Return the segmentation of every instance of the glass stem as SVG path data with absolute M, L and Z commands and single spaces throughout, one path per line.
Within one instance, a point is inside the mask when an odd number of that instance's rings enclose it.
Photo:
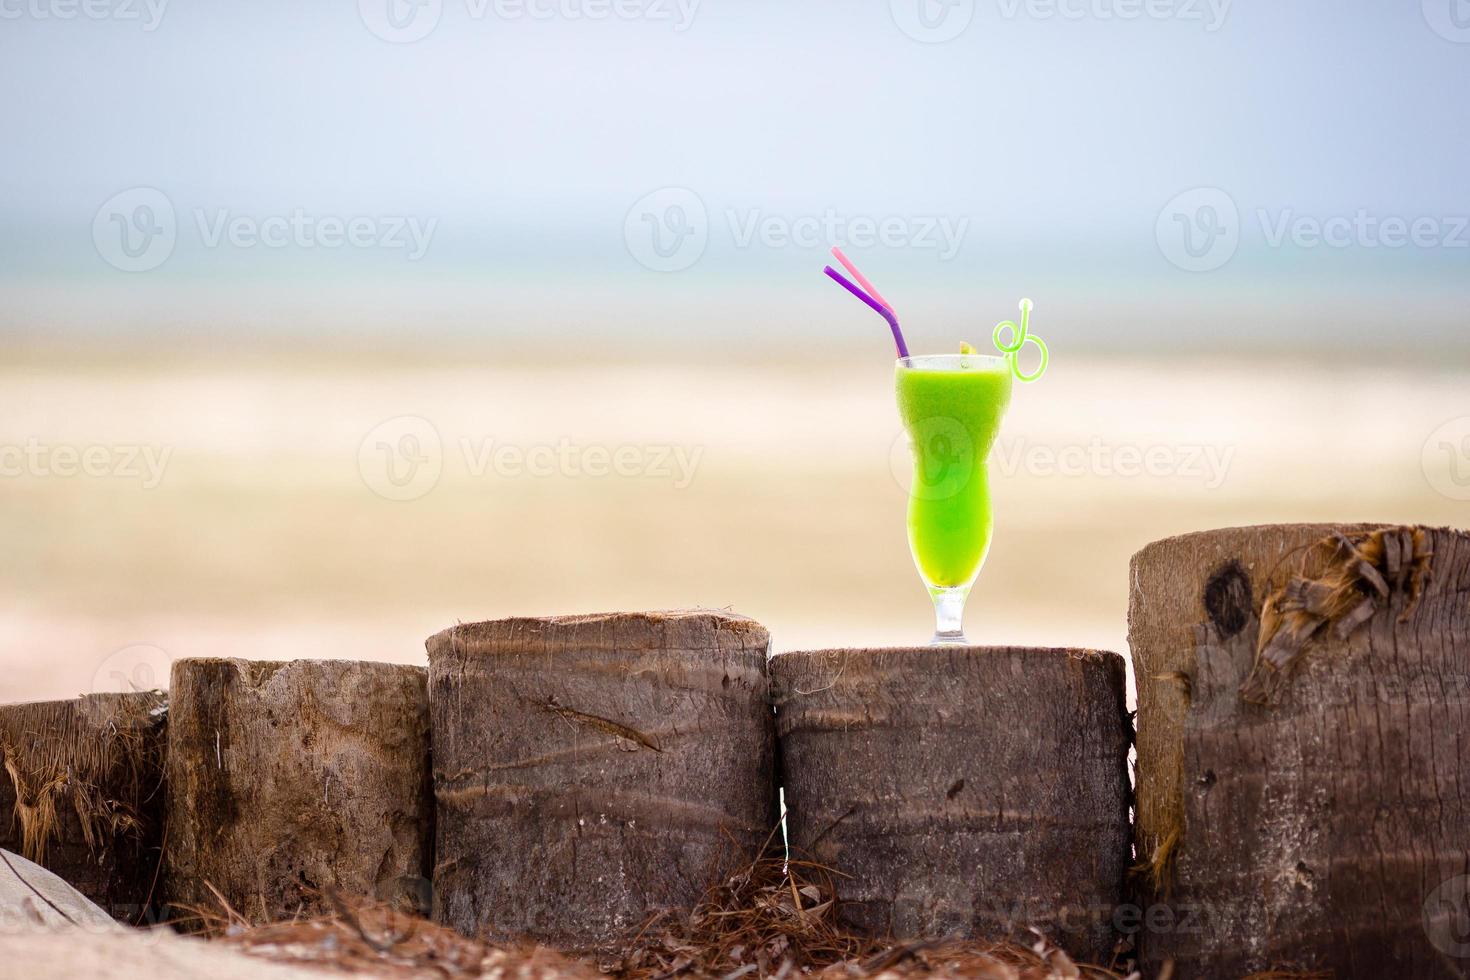
M 936 632 L 931 644 L 968 643 L 962 631 L 962 623 L 964 606 L 971 587 L 968 585 L 956 587 L 929 587 L 936 614 Z

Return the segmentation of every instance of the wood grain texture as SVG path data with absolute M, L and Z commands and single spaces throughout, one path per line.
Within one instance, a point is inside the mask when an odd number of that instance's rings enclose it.
M 1269 703 L 1251 703 L 1247 682 L 1257 658 L 1264 602 L 1279 602 L 1279 590 L 1335 553 L 1335 533 L 1368 536 L 1378 525 L 1280 525 L 1202 532 L 1152 543 L 1133 558 L 1128 630 L 1139 688 L 1137 850 L 1158 876 L 1141 884 L 1141 902 L 1152 909 L 1139 936 L 1145 963 L 1152 970 L 1173 959 L 1179 976 L 1232 978 L 1273 967 L 1332 971 L 1336 977 L 1460 977 L 1470 951 L 1454 924 L 1463 922 L 1470 890 L 1470 807 L 1464 798 L 1470 781 L 1470 537 L 1461 532 L 1427 528 L 1433 575 L 1412 610 L 1407 588 L 1394 589 L 1372 616 L 1345 637 L 1326 627 L 1305 646 Z
M 502 620 L 457 626 L 428 639 L 435 785 L 438 814 L 435 917 L 468 935 L 494 939 L 528 937 L 570 949 L 589 948 L 627 935 L 659 910 L 691 908 L 721 874 L 754 858 L 775 822 L 774 742 L 765 668 L 769 634 L 751 619 L 713 612 L 689 611 Z
M 1032 924 L 1077 956 L 1104 959 L 1113 947 L 1112 915 L 1121 897 L 1129 856 L 1127 756 L 1131 734 L 1124 701 L 1124 663 L 1115 653 L 1035 648 L 932 647 L 785 653 L 771 661 L 790 839 L 794 852 L 838 869 L 842 918 L 851 925 L 876 934 L 907 938 L 958 934 L 983 938 L 1022 937 Z
M 163 758 L 168 699 L 160 692 L 90 694 L 73 700 L 0 705 L 0 848 L 25 855 L 55 873 L 114 917 L 129 922 L 157 920 L 157 910 L 149 904 L 160 857 L 160 837 L 163 820 Z
M 383 663 L 312 660 L 281 662 L 186 658 L 173 665 L 168 753 L 168 894 L 172 904 L 219 908 L 207 881 L 239 912 L 254 921 L 271 921 L 326 908 L 314 892 L 327 887 L 410 905 L 427 893 L 433 813 L 429 779 L 426 672 L 422 667 Z

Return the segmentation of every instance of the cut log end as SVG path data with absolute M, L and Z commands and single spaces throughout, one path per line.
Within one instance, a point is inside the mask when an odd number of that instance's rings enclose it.
M 425 643 L 431 658 L 472 651 L 477 656 L 487 656 L 503 650 L 515 653 L 526 644 L 575 643 L 581 650 L 602 650 L 626 653 L 668 644 L 688 649 L 749 650 L 764 653 L 769 649 L 769 632 L 753 619 L 729 612 L 695 609 L 537 617 L 514 617 L 456 625 L 431 636 Z
M 435 874 L 436 918 L 462 932 L 490 939 L 531 938 L 569 949 L 587 949 L 625 937 L 661 910 L 690 908 L 722 874 L 750 862 L 770 838 L 775 819 L 772 724 L 765 671 L 768 635 L 758 623 L 729 614 L 693 611 L 504 620 L 457 626 L 428 639 L 435 791 L 440 811 Z
M 906 938 L 960 934 L 982 938 L 1023 937 L 1035 926 L 1070 951 L 1088 958 L 1107 957 L 1113 945 L 1112 914 L 1121 897 L 1129 855 L 1127 756 L 1131 733 L 1124 702 L 1124 663 L 1117 654 L 1068 649 L 934 647 L 798 652 L 778 655 L 771 664 L 792 849 L 840 872 L 841 915 L 847 924 L 875 934 Z
M 174 664 L 168 754 L 168 892 L 175 906 L 219 910 L 220 900 L 251 921 L 269 921 L 327 909 L 326 889 L 407 903 L 426 888 L 433 812 L 429 788 L 426 671 L 420 666 L 349 661 L 305 660 L 290 663 L 189 658 Z
M 1190 928 L 1142 929 L 1140 941 L 1146 965 L 1172 961 L 1190 976 L 1229 977 L 1288 963 L 1347 976 L 1447 976 L 1445 951 L 1435 944 L 1424 919 L 1433 890 L 1470 867 L 1470 807 L 1462 806 L 1466 779 L 1454 741 L 1470 717 L 1470 537 L 1449 529 L 1375 525 L 1280 525 L 1204 532 L 1153 543 L 1133 558 L 1129 624 L 1139 694 L 1137 850 L 1156 876 L 1141 883 L 1144 905 L 1165 905 L 1179 914 L 1158 917 Z M 1187 677 L 1188 698 L 1166 677 Z

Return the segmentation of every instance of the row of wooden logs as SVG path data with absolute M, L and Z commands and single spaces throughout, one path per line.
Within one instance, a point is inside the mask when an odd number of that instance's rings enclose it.
M 799 652 L 768 659 L 767 631 L 749 618 L 704 611 L 504 620 L 452 627 L 428 640 L 429 667 L 341 661 L 179 660 L 169 691 L 0 707 L 0 814 L 17 817 L 1 846 L 36 856 L 122 919 L 228 907 L 257 922 L 319 909 L 330 888 L 414 906 L 467 934 L 585 949 L 626 937 L 659 910 L 692 907 L 707 887 L 771 845 L 783 787 L 791 852 L 836 869 L 848 925 L 898 937 L 1023 936 L 1034 927 L 1079 957 L 1106 961 L 1120 935 L 1133 935 L 1147 967 L 1174 961 L 1178 976 L 1232 977 L 1273 967 L 1337 970 L 1337 976 L 1459 976 L 1470 952 L 1462 926 L 1470 899 L 1470 728 L 1470 534 L 1437 529 L 1292 525 L 1207 532 L 1156 542 L 1134 557 L 1129 625 L 1139 704 L 1135 800 L 1127 771 L 1132 738 L 1122 657 L 1086 650 L 957 647 Z

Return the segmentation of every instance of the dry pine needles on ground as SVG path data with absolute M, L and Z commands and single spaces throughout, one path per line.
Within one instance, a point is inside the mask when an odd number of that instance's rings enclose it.
M 625 947 L 575 959 L 540 946 L 499 947 L 466 938 L 445 927 L 383 905 L 328 893 L 331 915 L 251 928 L 229 910 L 206 916 L 208 929 L 222 942 L 272 960 L 315 965 L 349 974 L 363 972 L 405 977 L 612 977 L 618 980 L 662 980 L 674 978 L 893 978 L 950 977 L 1002 980 L 1123 980 L 1123 974 L 1099 967 L 1080 965 L 1039 937 L 1033 948 L 1011 943 L 950 940 L 894 944 L 855 935 L 837 926 L 833 873 L 813 864 L 769 859 L 756 862 L 710 890 L 703 902 L 691 912 L 657 916 Z

